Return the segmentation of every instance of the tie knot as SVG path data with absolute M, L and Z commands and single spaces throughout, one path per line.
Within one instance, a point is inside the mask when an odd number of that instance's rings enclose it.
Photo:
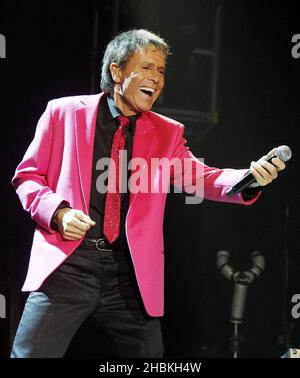
M 123 129 L 128 125 L 130 124 L 130 119 L 128 117 L 120 115 L 121 116 L 118 116 L 119 123 L 119 127 Z

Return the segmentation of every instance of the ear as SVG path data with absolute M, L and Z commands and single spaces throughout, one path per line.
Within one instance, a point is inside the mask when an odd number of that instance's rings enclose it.
M 121 70 L 117 64 L 113 62 L 113 63 L 110 64 L 110 70 L 113 81 L 117 84 L 118 83 L 120 83 L 121 79 Z

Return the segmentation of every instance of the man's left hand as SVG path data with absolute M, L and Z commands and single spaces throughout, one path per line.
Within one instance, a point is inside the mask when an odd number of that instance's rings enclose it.
M 256 162 L 251 162 L 251 164 L 250 169 L 252 174 L 260 186 L 265 186 L 269 184 L 275 179 L 278 177 L 278 172 L 285 169 L 286 166 L 284 162 L 277 157 L 273 158 L 272 157 L 271 163 L 267 161 L 268 158 L 266 154 L 266 156 L 264 156 Z M 272 153 L 275 150 L 271 150 L 268 155 Z

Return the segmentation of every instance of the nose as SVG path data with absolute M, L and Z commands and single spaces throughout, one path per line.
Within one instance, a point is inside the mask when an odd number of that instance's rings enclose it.
M 153 81 L 156 85 L 157 84 L 159 83 L 159 73 L 155 70 L 151 70 L 151 72 L 149 76 L 149 80 Z

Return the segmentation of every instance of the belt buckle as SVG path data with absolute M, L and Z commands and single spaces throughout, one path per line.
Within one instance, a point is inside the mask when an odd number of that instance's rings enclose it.
M 103 238 L 99 238 L 101 239 L 96 240 L 96 249 L 99 251 L 110 252 L 113 250 L 105 248 L 104 249 L 105 245 L 105 240 Z

